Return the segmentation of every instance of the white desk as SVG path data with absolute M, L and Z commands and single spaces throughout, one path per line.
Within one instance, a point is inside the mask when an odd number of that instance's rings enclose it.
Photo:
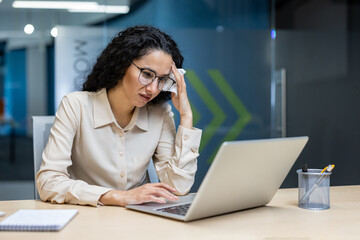
M 80 212 L 61 232 L 0 232 L 0 240 L 16 240 L 20 239 L 33 240 L 48 240 L 95 239 L 99 240 L 110 239 L 128 239 L 132 240 L 139 239 L 164 239 L 168 240 L 179 239 L 264 239 L 270 240 L 281 239 L 295 239 L 299 240 L 310 239 L 360 239 L 360 186 L 346 186 L 342 187 L 331 187 L 331 209 L 319 211 L 306 210 L 297 207 L 297 189 L 282 189 L 278 191 L 274 198 L 267 206 L 186 223 L 133 211 L 118 207 L 110 207 L 106 206 L 97 208 L 87 206 L 65 205 L 58 205 L 32 200 L 10 201 L 0 201 L 0 210 L 6 212 L 7 216 L 19 209 L 54 209 L 77 208 Z

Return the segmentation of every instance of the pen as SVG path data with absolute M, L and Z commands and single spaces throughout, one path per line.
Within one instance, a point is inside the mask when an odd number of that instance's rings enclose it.
M 304 164 L 302 167 L 302 172 L 308 172 L 307 164 Z
M 323 175 L 319 177 L 312 187 L 308 190 L 300 201 L 299 205 L 303 204 L 310 195 L 314 190 L 314 189 L 318 187 L 325 178 L 328 175 Z M 331 172 L 335 166 L 336 165 L 330 164 L 321 171 L 321 173 L 327 172 Z
M 308 179 L 308 175 L 306 174 L 304 174 L 302 175 L 305 183 L 305 192 L 307 192 L 309 188 L 308 184 L 309 186 Z M 307 164 L 304 164 L 302 167 L 302 172 L 308 172 L 308 169 Z
M 335 165 L 328 165 L 328 166 L 324 168 L 321 172 L 322 173 L 326 171 L 329 172 L 331 172 Z M 330 170 L 328 169 L 331 168 Z

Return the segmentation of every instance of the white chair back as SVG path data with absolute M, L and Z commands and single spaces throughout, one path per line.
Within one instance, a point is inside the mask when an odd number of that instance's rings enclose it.
M 45 147 L 47 143 L 49 136 L 51 127 L 54 121 L 55 116 L 34 116 L 32 117 L 33 125 L 33 142 L 34 164 L 34 198 L 36 199 L 40 199 L 40 197 L 37 190 L 35 176 L 36 178 L 36 173 L 39 171 L 42 160 L 42 154 Z

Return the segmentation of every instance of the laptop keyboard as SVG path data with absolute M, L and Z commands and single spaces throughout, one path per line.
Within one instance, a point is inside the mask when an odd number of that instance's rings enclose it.
M 170 213 L 173 214 L 185 216 L 185 215 L 189 208 L 191 204 L 192 203 L 190 203 L 186 204 L 180 205 L 168 207 L 156 209 L 157 211 Z

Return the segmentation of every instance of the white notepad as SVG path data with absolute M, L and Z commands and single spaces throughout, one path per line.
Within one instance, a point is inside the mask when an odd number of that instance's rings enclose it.
M 0 222 L 0 231 L 59 231 L 76 215 L 78 211 L 77 209 L 43 210 L 25 210 L 21 209 L 16 212 Z

